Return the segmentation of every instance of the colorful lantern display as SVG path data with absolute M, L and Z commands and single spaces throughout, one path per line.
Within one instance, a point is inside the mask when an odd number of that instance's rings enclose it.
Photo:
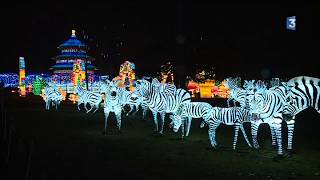
M 53 70 L 53 82 L 57 83 L 57 85 L 65 90 L 69 93 L 72 93 L 75 85 L 79 82 L 81 83 L 85 83 L 84 79 L 88 76 L 88 89 L 92 84 L 94 78 L 94 72 L 96 68 L 92 63 L 95 59 L 87 54 L 88 47 L 79 40 L 76 36 L 76 31 L 72 29 L 72 33 L 70 38 L 59 46 L 58 48 L 60 51 L 59 55 L 58 55 L 52 59 L 55 60 L 55 64 L 49 69 Z M 85 63 L 87 63 L 87 74 L 83 73 L 80 73 L 80 71 L 85 72 Z M 75 69 L 77 69 L 78 73 L 75 73 Z M 84 88 L 85 86 L 87 84 L 84 84 Z M 81 70 L 80 69 L 81 66 Z
M 33 83 L 33 94 L 36 95 L 41 95 L 42 89 L 44 89 L 46 85 L 46 82 L 40 77 L 36 77 L 36 79 Z
M 116 80 L 120 80 L 119 87 L 124 87 L 129 90 L 132 91 L 134 90 L 134 86 L 133 85 L 136 78 L 135 75 L 135 64 L 129 61 L 125 61 L 122 65 L 121 63 L 119 74 L 118 76 L 113 79 Z
M 220 84 L 219 82 L 214 85 L 214 87 L 212 87 L 211 94 L 212 92 L 212 97 L 216 97 L 227 98 L 230 96 L 230 91 L 228 87 L 226 87 L 226 80 L 223 80 Z
M 81 61 L 80 59 L 76 61 L 73 66 L 73 72 L 72 79 L 73 85 L 74 87 L 79 84 L 79 85 L 83 85 L 81 84 L 85 83 L 85 72 L 84 65 L 83 61 Z
M 24 57 L 19 57 L 19 82 L 20 96 L 24 97 L 25 95 L 26 97 L 26 91 L 25 76 L 25 62 Z
M 174 84 L 174 79 L 173 68 L 173 64 L 172 66 L 171 62 L 167 62 L 167 63 L 161 66 L 161 83 L 169 83 Z
M 200 98 L 228 98 L 230 94 L 230 90 L 225 86 L 225 82 L 227 82 L 224 80 L 220 83 L 219 81 L 212 79 L 207 79 L 200 83 L 201 82 L 198 83 L 192 80 L 189 80 L 188 84 L 187 82 L 187 87 L 188 91 L 192 94 L 192 97 L 196 97 L 196 94 L 200 93 Z

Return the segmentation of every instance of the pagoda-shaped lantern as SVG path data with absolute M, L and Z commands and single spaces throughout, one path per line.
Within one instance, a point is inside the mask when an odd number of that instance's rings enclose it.
M 52 80 L 60 87 L 68 93 L 72 93 L 75 81 L 74 80 L 75 78 L 74 67 L 81 64 L 82 68 L 80 69 L 84 72 L 87 71 L 87 76 L 84 80 L 82 75 L 80 79 L 81 83 L 85 84 L 86 83 L 85 79 L 91 80 L 93 76 L 96 67 L 92 65 L 93 58 L 87 55 L 88 47 L 76 38 L 76 30 L 72 30 L 72 33 L 70 38 L 58 47 L 61 52 L 58 56 L 54 57 L 55 63 L 50 69 L 53 70 L 53 76 Z M 87 66 L 84 64 L 87 63 Z

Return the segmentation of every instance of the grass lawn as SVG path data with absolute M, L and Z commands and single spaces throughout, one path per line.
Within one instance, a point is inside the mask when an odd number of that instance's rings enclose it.
M 53 110 L 46 111 L 44 101 L 38 96 L 23 98 L 7 95 L 5 101 L 9 119 L 15 127 L 18 137 L 28 140 L 34 139 L 32 159 L 29 179 L 36 180 L 107 179 L 127 179 L 131 178 L 140 179 L 247 179 L 320 179 L 320 151 L 319 138 L 320 116 L 314 110 L 308 110 L 297 116 L 294 146 L 296 153 L 291 157 L 287 157 L 279 162 L 272 161 L 277 152 L 271 145 L 271 136 L 267 125 L 261 125 L 259 132 L 259 142 L 262 147 L 259 151 L 253 150 L 248 147 L 241 133 L 239 135 L 237 150 L 232 151 L 233 127 L 221 125 L 217 131 L 217 141 L 220 146 L 220 150 L 214 151 L 210 150 L 207 128 L 199 129 L 199 119 L 193 119 L 190 136 L 184 140 L 180 140 L 180 133 L 174 133 L 168 128 L 169 119 L 167 115 L 166 119 L 164 136 L 157 136 L 153 134 L 153 121 L 149 110 L 147 120 L 143 120 L 140 112 L 135 116 L 122 116 L 122 133 L 103 135 L 104 117 L 102 108 L 94 114 L 87 114 L 83 111 L 78 111 L 75 104 L 64 102 L 57 111 Z M 24 159 L 26 149 L 18 143 L 21 138 L 14 138 L 14 151 L 9 164 L 5 172 L 9 179 L 16 179 L 23 178 Z M 115 116 L 111 113 L 109 119 L 109 131 L 115 132 Z M 245 128 L 251 141 L 250 125 L 246 123 Z M 214 105 L 222 103 L 210 101 Z

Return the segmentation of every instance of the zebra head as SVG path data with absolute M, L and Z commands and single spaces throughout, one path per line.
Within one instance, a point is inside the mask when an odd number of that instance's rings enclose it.
M 298 109 L 299 109 L 297 105 L 297 101 L 296 101 L 293 99 L 290 100 L 286 102 L 283 110 L 283 114 L 293 116 L 297 114 L 298 113 Z
M 118 83 L 113 81 L 114 82 L 110 83 L 109 88 L 109 93 L 111 97 L 116 97 L 118 94 Z
M 174 132 L 178 132 L 179 129 L 182 124 L 182 117 L 177 115 L 170 115 L 170 119 L 172 119 L 172 122 L 170 124 L 171 128 L 173 125 L 173 130 Z
M 255 87 L 256 90 L 253 95 L 249 102 L 250 109 L 250 113 L 252 113 L 253 120 L 257 120 L 257 117 L 259 120 L 259 116 L 258 114 L 262 111 L 265 106 L 265 98 L 267 91 L 267 89 L 264 83 L 261 82 L 263 81 L 258 81 Z
M 157 78 L 153 78 L 152 80 L 152 84 L 151 82 L 152 86 L 156 92 L 160 92 L 162 87 L 162 85 Z
M 99 91 L 100 95 L 101 93 L 105 93 L 106 94 L 109 90 L 109 86 L 110 88 L 111 81 L 107 80 L 103 81 L 100 81 L 99 84 L 100 90 Z
M 225 86 L 231 90 L 233 89 L 237 89 L 239 88 L 238 84 L 241 82 L 241 78 L 239 77 L 234 78 L 230 77 L 226 78 L 226 81 Z
M 244 84 L 243 87 L 246 91 L 247 96 L 246 99 L 247 97 L 247 101 L 250 105 L 250 103 L 253 99 L 255 91 L 255 87 L 254 84 L 255 80 L 244 80 Z
M 136 91 L 142 96 L 146 95 L 147 91 L 150 91 L 151 83 L 149 81 L 145 80 L 137 80 L 136 83 Z

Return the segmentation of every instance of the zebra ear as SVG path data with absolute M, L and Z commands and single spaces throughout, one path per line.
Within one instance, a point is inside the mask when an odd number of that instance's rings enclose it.
M 158 79 L 157 78 L 153 78 L 152 80 L 152 84 L 159 84 L 160 83 Z
M 105 81 L 108 85 L 112 82 L 110 80 L 106 79 Z
M 261 89 L 259 90 L 265 90 L 266 88 L 266 86 L 264 82 L 260 80 L 256 83 L 256 85 L 255 86 L 257 90 Z
M 113 83 L 115 86 L 119 86 L 119 85 L 121 81 L 122 80 L 114 80 Z

